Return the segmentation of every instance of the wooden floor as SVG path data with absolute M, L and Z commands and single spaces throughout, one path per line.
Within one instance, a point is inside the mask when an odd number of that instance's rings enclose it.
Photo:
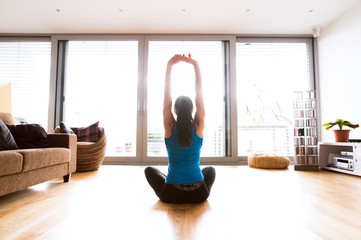
M 316 172 L 308 172 L 294 171 L 291 165 L 288 170 L 276 171 L 252 169 L 247 166 L 216 166 L 217 177 L 209 198 L 205 203 L 177 205 L 161 203 L 156 197 L 152 189 L 148 186 L 143 173 L 145 167 L 133 166 L 101 166 L 99 171 L 73 174 L 70 183 L 64 183 L 59 179 L 38 185 L 0 198 L 0 239 L 154 239 L 207 239 L 278 239 L 300 239 L 304 240 L 317 239 L 361 239 L 361 177 L 326 171 Z M 162 165 L 161 170 L 166 173 L 166 167 Z

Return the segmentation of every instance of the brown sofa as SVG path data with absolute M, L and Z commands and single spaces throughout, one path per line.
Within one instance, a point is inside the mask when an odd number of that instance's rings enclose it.
M 76 165 L 77 137 L 73 134 L 49 134 L 44 144 L 44 148 L 23 149 L 11 150 L 6 150 L 0 151 L 0 196 L 1 196 L 29 187 L 56 178 L 63 177 L 64 182 L 69 182 L 71 173 L 76 172 Z M 7 124 L 15 124 L 10 113 L 0 113 L 0 119 Z

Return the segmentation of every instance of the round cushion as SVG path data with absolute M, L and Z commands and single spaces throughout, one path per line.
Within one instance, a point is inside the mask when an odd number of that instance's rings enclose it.
M 275 169 L 283 169 L 288 167 L 290 162 L 290 158 L 283 156 L 279 156 L 272 154 L 251 154 L 248 158 L 248 165 L 251 167 L 256 168 Z

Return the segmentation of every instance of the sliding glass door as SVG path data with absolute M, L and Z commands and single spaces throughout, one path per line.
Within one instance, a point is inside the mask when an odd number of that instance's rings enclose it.
M 156 40 L 149 39 L 140 43 L 141 40 L 121 40 L 93 39 L 85 37 L 72 36 L 68 38 L 60 36 L 57 41 L 59 54 L 58 61 L 57 85 L 64 91 L 57 91 L 60 113 L 56 118 L 66 123 L 70 127 L 85 127 L 99 120 L 100 126 L 104 127 L 108 139 L 106 157 L 111 158 L 116 162 L 120 161 L 155 162 L 166 163 L 167 157 L 164 142 L 163 120 L 162 115 L 164 83 L 165 72 L 168 60 L 176 53 L 186 54 L 190 53 L 199 63 L 201 69 L 203 82 L 203 92 L 206 110 L 206 127 L 204 133 L 204 140 L 201 157 L 227 157 L 226 144 L 230 145 L 230 140 L 226 135 L 227 124 L 226 91 L 226 86 L 229 57 L 225 52 L 229 47 L 229 41 L 216 39 L 212 40 L 169 40 L 165 38 Z M 172 92 L 173 102 L 180 95 L 189 96 L 194 102 L 195 94 L 195 76 L 193 66 L 182 62 L 174 66 L 172 74 Z M 144 52 L 140 51 L 142 44 L 146 45 Z
M 200 65 L 203 82 L 203 91 L 206 114 L 203 146 L 201 152 L 201 163 L 234 163 L 245 160 L 249 154 L 256 152 L 274 153 L 293 156 L 292 92 L 315 89 L 313 76 L 312 47 L 312 38 L 237 38 L 233 36 L 165 36 L 161 35 L 121 36 L 86 36 L 60 35 L 53 38 L 53 45 L 58 46 L 52 78 L 56 78 L 57 94 L 55 124 L 62 120 L 70 127 L 78 127 L 87 126 L 97 121 L 104 127 L 108 139 L 106 157 L 106 161 L 114 163 L 167 163 L 167 154 L 164 142 L 163 117 L 162 111 L 163 107 L 164 84 L 167 62 L 175 54 L 190 54 Z M 195 100 L 195 78 L 193 66 L 182 62 L 173 67 L 171 94 L 174 102 L 178 96 L 185 95 Z
M 127 156 L 136 157 L 137 115 L 137 106 L 138 66 L 138 41 L 67 41 L 66 46 L 66 59 L 64 89 L 65 100 L 63 107 L 64 116 L 63 121 L 70 127 L 84 127 L 99 121 L 100 126 L 104 127 L 107 138 L 106 156 Z
M 147 130 L 147 157 L 165 157 L 167 154 L 164 142 L 163 117 L 162 113 L 163 107 L 164 81 L 167 62 L 174 54 L 190 54 L 199 63 L 203 81 L 203 90 L 206 113 L 206 125 L 204 133 L 204 141 L 201 153 L 202 157 L 225 157 L 225 151 L 225 74 L 224 62 L 225 64 L 224 41 L 173 41 L 151 40 L 148 45 L 147 104 L 147 120 L 146 124 Z M 195 95 L 195 78 L 193 65 L 182 62 L 174 66 L 172 72 L 171 92 L 173 104 L 178 96 L 184 95 L 190 97 L 193 101 L 195 114 L 196 108 L 194 103 Z

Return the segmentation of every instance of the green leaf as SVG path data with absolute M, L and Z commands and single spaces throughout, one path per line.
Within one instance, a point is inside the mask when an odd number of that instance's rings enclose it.
M 338 125 L 339 129 L 342 130 L 343 126 L 347 126 L 354 129 L 359 127 L 359 125 L 357 124 L 352 124 L 348 121 L 341 119 L 336 119 L 336 121 L 335 122 L 331 122 L 323 124 L 326 128 L 326 130 L 328 130 L 333 127 L 333 126 Z
M 343 125 L 344 121 L 343 119 L 337 119 L 337 125 L 338 125 L 340 130 L 342 130 Z
M 328 122 L 330 123 L 326 123 L 322 125 L 326 127 L 326 130 L 329 130 L 330 129 L 338 123 L 335 122 Z
M 358 126 L 360 125 L 356 124 L 347 123 L 345 124 L 344 125 L 354 129 L 360 127 Z

